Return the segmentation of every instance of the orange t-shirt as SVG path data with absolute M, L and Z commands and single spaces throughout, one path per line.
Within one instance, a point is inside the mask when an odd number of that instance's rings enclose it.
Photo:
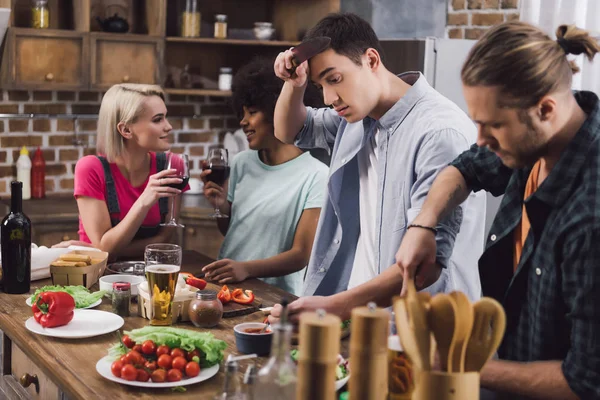
M 522 217 L 521 221 L 515 230 L 514 237 L 514 243 L 515 247 L 514 256 L 514 264 L 513 266 L 515 273 L 519 264 L 525 242 L 530 229 L 530 222 L 526 211 L 525 204 L 522 205 Z M 541 163 L 539 159 L 534 165 L 527 181 L 524 194 L 524 199 L 528 198 L 538 189 L 539 183 L 539 175 Z

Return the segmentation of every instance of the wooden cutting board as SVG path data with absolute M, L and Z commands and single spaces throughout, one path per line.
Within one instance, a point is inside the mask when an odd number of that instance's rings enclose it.
M 254 303 L 248 304 L 241 304 L 233 302 L 233 301 L 223 305 L 223 318 L 230 318 L 250 314 L 258 311 L 261 306 L 262 302 L 259 298 L 255 297 Z M 210 290 L 216 291 L 218 293 L 221 289 L 223 285 L 215 284 L 211 282 L 207 282 L 207 285 L 205 289 Z M 242 281 L 240 284 L 227 285 L 232 293 L 237 288 L 245 289 Z

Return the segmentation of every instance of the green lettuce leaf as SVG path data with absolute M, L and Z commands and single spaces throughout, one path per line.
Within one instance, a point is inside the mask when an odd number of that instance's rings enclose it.
M 106 289 L 91 293 L 88 289 L 83 286 L 61 286 L 59 285 L 55 286 L 49 285 L 51 286 L 45 286 L 37 289 L 30 299 L 33 305 L 36 300 L 38 295 L 43 292 L 67 292 L 74 298 L 76 306 L 78 309 L 87 307 L 101 299 L 107 292 Z
M 146 326 L 146 327 L 123 332 L 127 335 L 136 343 L 140 344 L 147 340 L 153 340 L 157 346 L 166 345 L 172 348 L 178 347 L 184 350 L 189 351 L 196 349 L 201 352 L 200 363 L 202 368 L 210 367 L 221 362 L 223 358 L 223 351 L 226 349 L 227 345 L 224 341 L 216 339 L 212 333 L 206 332 L 200 332 L 179 328 Z M 113 358 L 117 358 L 126 353 L 122 348 L 119 342 L 109 349 L 109 355 Z

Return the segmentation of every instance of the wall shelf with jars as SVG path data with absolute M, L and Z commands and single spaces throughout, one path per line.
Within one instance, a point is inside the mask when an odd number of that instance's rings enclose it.
M 169 93 L 191 95 L 230 96 L 230 79 L 240 67 L 255 57 L 273 57 L 281 51 L 298 44 L 305 32 L 321 18 L 331 12 L 340 11 L 340 0 L 65 0 L 0 0 L 11 5 L 12 12 L 2 59 L 2 89 L 60 90 L 104 90 L 113 84 L 124 82 L 161 84 Z

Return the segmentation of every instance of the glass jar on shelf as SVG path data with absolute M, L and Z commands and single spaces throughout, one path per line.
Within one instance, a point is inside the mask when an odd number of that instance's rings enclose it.
M 32 19 L 31 24 L 32 28 L 45 29 L 49 28 L 49 15 L 48 0 L 32 0 Z
M 220 70 L 218 82 L 218 86 L 219 90 L 223 91 L 227 91 L 231 90 L 232 83 L 233 77 L 232 72 L 232 68 L 228 67 L 221 67 Z
M 185 6 L 181 18 L 181 37 L 200 37 L 201 19 L 201 14 L 198 8 L 198 0 L 185 0 Z
M 227 37 L 227 15 L 221 14 L 217 14 L 216 16 L 215 14 L 214 33 L 214 38 L 219 39 L 226 39 Z

